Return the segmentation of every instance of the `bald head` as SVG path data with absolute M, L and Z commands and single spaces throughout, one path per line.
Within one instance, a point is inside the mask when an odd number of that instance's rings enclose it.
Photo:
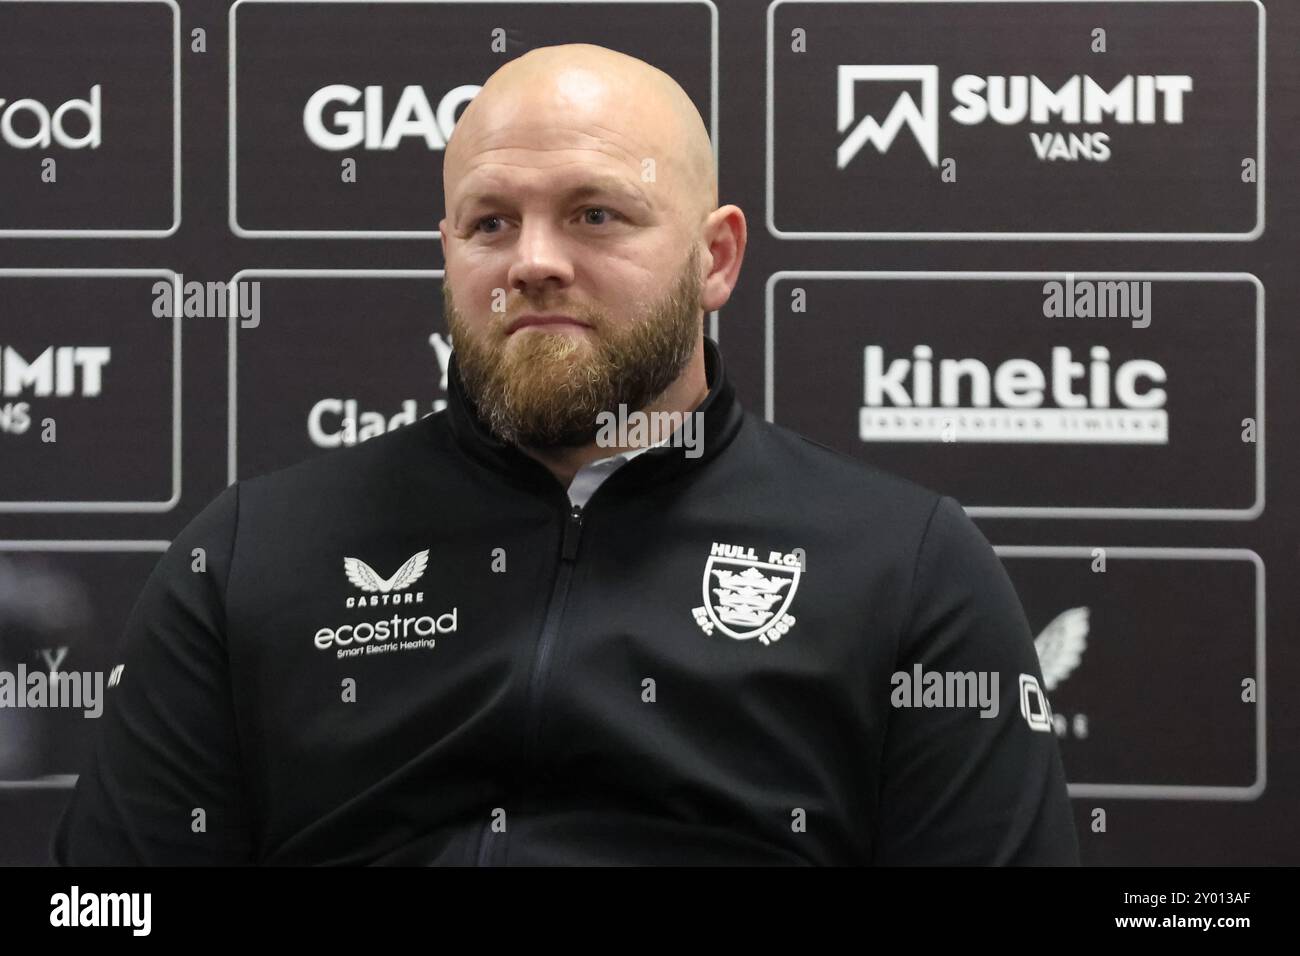
M 448 219 L 453 219 L 459 184 L 478 167 L 498 165 L 550 166 L 546 154 L 553 153 L 555 165 L 582 161 L 576 150 L 596 150 L 627 170 L 664 215 L 680 216 L 684 227 L 694 230 L 719 202 L 710 138 L 700 114 L 686 93 L 668 74 L 636 58 L 599 46 L 577 43 L 535 49 L 499 68 L 461 114 L 444 154 L 444 184 Z

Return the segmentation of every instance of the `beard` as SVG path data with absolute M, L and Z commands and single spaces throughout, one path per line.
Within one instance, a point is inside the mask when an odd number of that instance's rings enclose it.
M 533 449 L 574 448 L 592 444 L 599 430 L 598 415 L 603 412 L 617 413 L 620 405 L 630 412 L 646 408 L 679 378 L 692 357 L 701 335 L 701 281 L 698 275 L 699 252 L 694 247 L 668 293 L 629 318 L 612 318 L 602 311 L 568 309 L 561 304 L 524 303 L 514 312 L 478 331 L 457 311 L 448 282 L 443 284 L 444 309 L 461 380 L 483 424 L 502 442 Z M 540 329 L 522 330 L 506 339 L 503 331 L 524 311 L 561 312 L 587 323 L 591 331 L 573 334 Z

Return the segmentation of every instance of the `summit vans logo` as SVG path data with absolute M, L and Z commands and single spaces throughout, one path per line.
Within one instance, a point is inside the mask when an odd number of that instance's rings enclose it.
M 713 542 L 704 570 L 702 585 L 704 604 L 692 610 L 696 622 L 706 635 L 712 635 L 715 629 L 737 640 L 747 640 L 756 637 L 765 645 L 775 642 L 790 631 L 797 619 L 788 612 L 803 572 L 804 556 L 801 548 L 789 553 L 770 551 L 762 561 L 752 547 Z
M 27 394 L 39 397 L 99 397 L 103 386 L 103 371 L 111 359 L 111 346 L 50 345 L 35 355 L 30 350 L 25 357 L 16 347 L 0 345 L 0 395 L 11 398 Z
M 430 551 L 426 549 L 413 555 L 389 578 L 384 578 L 365 562 L 355 557 L 344 557 L 344 568 L 349 582 L 368 594 L 361 596 L 349 596 L 344 604 L 347 608 L 397 604 L 423 603 L 424 592 L 409 592 L 405 590 L 418 581 L 425 571 Z
M 0 434 L 24 435 L 40 415 L 26 398 L 101 398 L 103 391 L 104 369 L 111 362 L 112 351 L 110 346 L 78 346 L 70 345 L 48 346 L 38 354 L 25 356 L 14 347 L 0 345 Z
M 1046 80 L 1036 75 L 991 75 L 961 74 L 951 83 L 949 119 L 968 127 L 992 122 L 1007 127 L 1027 124 L 1041 128 L 1027 133 L 1030 145 L 1038 161 L 1108 161 L 1111 155 L 1110 133 L 1102 130 L 1075 130 L 1081 126 L 1184 123 L 1184 97 L 1193 91 L 1193 77 L 1184 74 L 1126 75 L 1116 81 L 1099 81 L 1084 73 Z M 921 84 L 921 103 L 919 107 L 910 92 L 902 91 L 882 123 L 865 114 L 837 147 L 837 168 L 844 169 L 868 142 L 884 155 L 904 126 L 911 130 L 931 166 L 939 167 L 939 68 L 935 65 L 839 65 L 837 79 L 837 131 L 842 134 L 854 123 L 854 89 L 858 82 L 913 81 Z
M 837 168 L 844 169 L 865 144 L 870 143 L 881 155 L 887 151 L 903 126 L 910 128 L 932 166 L 939 165 L 938 89 L 939 77 L 938 67 L 933 65 L 840 65 L 837 77 L 837 131 L 843 134 L 853 121 L 855 110 L 854 93 L 858 81 L 916 81 L 921 83 L 921 107 L 917 105 L 909 92 L 902 92 L 882 124 L 869 115 L 864 115 L 848 136 L 841 141 L 837 150 Z
M 1011 357 L 993 367 L 976 358 L 937 358 L 928 344 L 915 345 L 909 357 L 890 357 L 878 344 L 864 347 L 864 403 L 860 411 L 859 436 L 863 442 L 919 441 L 1090 444 L 1168 444 L 1166 371 L 1158 362 L 1134 358 L 1112 368 L 1109 348 L 1092 346 L 1085 366 L 1068 347 L 1053 347 L 1047 361 Z

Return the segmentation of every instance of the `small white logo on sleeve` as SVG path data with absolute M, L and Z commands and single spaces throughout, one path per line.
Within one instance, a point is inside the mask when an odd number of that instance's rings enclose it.
M 78 885 L 73 885 L 69 893 L 56 893 L 51 898 L 50 925 L 56 927 L 130 927 L 134 936 L 148 936 L 151 929 L 151 893 L 80 893 Z
M 1019 676 L 1020 704 L 1021 712 L 1031 730 L 1047 732 L 1052 731 L 1052 717 L 1049 705 L 1036 677 L 1022 672 Z

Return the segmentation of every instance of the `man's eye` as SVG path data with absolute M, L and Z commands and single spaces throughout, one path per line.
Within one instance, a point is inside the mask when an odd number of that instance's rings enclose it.
M 587 207 L 581 214 L 588 217 L 594 212 L 603 216 L 611 216 L 618 217 L 618 213 L 604 207 Z M 493 221 L 499 221 L 500 217 L 493 215 L 480 217 L 474 224 L 475 232 L 484 232 L 483 224 Z M 585 222 L 589 225 L 601 225 L 605 224 L 604 220 L 596 221 L 587 218 Z M 496 230 L 486 230 L 486 234 L 493 234 Z

